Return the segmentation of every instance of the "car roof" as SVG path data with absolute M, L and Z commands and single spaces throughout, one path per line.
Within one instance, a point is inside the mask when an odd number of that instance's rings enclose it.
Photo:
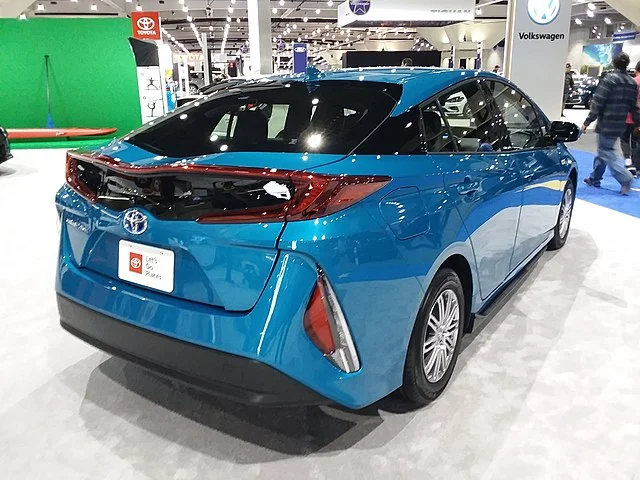
M 364 81 L 397 84 L 402 85 L 403 91 L 399 102 L 391 116 L 397 116 L 449 86 L 467 78 L 481 77 L 498 78 L 504 80 L 504 78 L 490 72 L 471 70 L 450 69 L 427 67 L 362 67 L 356 68 L 338 69 L 320 72 L 318 81 Z M 305 73 L 296 74 L 278 75 L 269 76 L 270 79 L 274 79 L 301 81 L 305 81 Z

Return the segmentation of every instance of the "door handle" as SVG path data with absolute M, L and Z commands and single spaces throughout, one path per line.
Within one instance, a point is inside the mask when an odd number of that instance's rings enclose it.
M 464 178 L 463 183 L 458 186 L 458 193 L 461 195 L 471 195 L 479 190 L 478 183 L 476 182 L 472 182 L 471 177 L 468 176 Z

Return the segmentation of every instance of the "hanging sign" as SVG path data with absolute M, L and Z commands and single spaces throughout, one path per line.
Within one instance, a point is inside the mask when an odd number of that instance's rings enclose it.
M 133 37 L 142 40 L 161 40 L 160 21 L 159 12 L 135 12 L 131 12 L 131 16 L 133 31 Z
M 631 41 L 635 40 L 637 36 L 637 32 L 633 31 L 629 31 L 631 32 L 624 32 L 614 33 L 612 36 L 612 43 L 621 43 L 627 41 Z

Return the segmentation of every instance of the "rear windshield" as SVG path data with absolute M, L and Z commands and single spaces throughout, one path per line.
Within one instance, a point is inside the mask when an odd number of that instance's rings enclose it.
M 401 93 L 401 86 L 369 82 L 326 81 L 313 86 L 300 82 L 253 83 L 215 93 L 198 102 L 194 102 L 155 122 L 150 122 L 131 135 L 127 141 L 156 154 L 174 157 L 185 157 L 237 151 L 283 152 L 349 154 L 372 133 L 391 113 Z

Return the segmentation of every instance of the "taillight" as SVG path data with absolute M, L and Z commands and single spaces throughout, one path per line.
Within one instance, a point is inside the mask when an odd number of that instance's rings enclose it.
M 67 153 L 66 162 L 66 181 L 70 187 L 94 203 L 97 199 L 97 195 L 80 180 L 81 173 L 79 170 L 81 167 L 77 158 Z
M 383 187 L 390 181 L 390 177 L 378 176 L 333 176 L 309 174 L 296 172 L 291 174 L 292 180 L 295 186 L 295 193 L 288 207 L 286 217 L 288 221 L 307 220 L 330 215 L 346 208 L 367 197 Z
M 298 221 L 318 218 L 338 212 L 358 202 L 382 188 L 390 181 L 390 177 L 380 176 L 326 175 L 265 168 L 237 167 L 210 165 L 199 165 L 182 162 L 152 166 L 138 166 L 127 164 L 118 160 L 92 152 L 76 151 L 67 154 L 66 181 L 73 189 L 93 202 L 98 202 L 98 193 L 95 188 L 90 188 L 83 179 L 92 178 L 81 169 L 95 165 L 119 175 L 125 175 L 133 181 L 143 180 L 152 176 L 156 179 L 179 175 L 209 175 L 213 180 L 223 178 L 245 182 L 249 181 L 257 184 L 251 192 L 263 192 L 262 196 L 263 200 L 244 203 L 242 207 L 211 209 L 210 213 L 198 214 L 196 221 L 203 223 L 240 223 Z M 242 203 L 245 199 L 239 197 L 237 202 Z M 135 203 L 136 199 L 132 199 L 131 206 Z M 96 182 L 88 181 L 91 186 Z M 239 192 L 244 196 L 248 192 Z M 100 184 L 100 178 L 95 181 Z
M 308 337 L 330 362 L 346 373 L 351 373 L 360 369 L 360 363 L 350 331 L 336 295 L 324 274 L 320 272 L 304 316 L 304 327 Z
M 293 192 L 290 201 L 277 208 L 265 209 L 255 209 L 249 211 L 226 214 L 218 212 L 198 218 L 199 223 L 233 223 L 288 221 L 298 221 L 312 219 L 330 215 L 348 207 L 367 197 L 383 187 L 390 181 L 390 177 L 380 176 L 334 176 L 296 172 L 285 172 L 279 171 L 277 176 L 273 176 L 275 180 L 282 179 L 283 172 L 287 176 L 287 180 L 293 184 Z

